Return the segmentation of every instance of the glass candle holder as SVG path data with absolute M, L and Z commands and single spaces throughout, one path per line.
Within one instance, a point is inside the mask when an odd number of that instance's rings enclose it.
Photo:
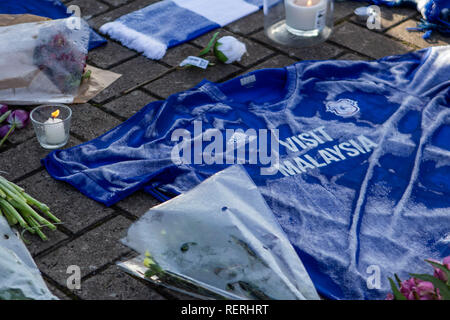
M 61 104 L 53 104 L 49 105 L 41 105 L 32 110 L 30 117 L 38 140 L 41 146 L 46 149 L 57 149 L 66 145 L 70 136 L 70 130 L 72 111 L 68 106 Z
M 273 41 L 279 44 L 294 47 L 302 47 L 311 46 L 324 41 L 330 36 L 333 26 L 333 0 L 264 0 L 264 16 L 265 34 Z

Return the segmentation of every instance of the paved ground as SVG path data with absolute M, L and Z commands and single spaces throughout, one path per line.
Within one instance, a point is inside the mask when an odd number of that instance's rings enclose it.
M 163 60 L 157 62 L 149 60 L 111 40 L 103 47 L 89 52 L 89 63 L 98 67 L 122 73 L 123 77 L 88 104 L 74 106 L 71 146 L 94 138 L 119 124 L 149 102 L 166 98 L 171 94 L 192 87 L 204 78 L 218 82 L 226 80 L 255 69 L 286 66 L 300 60 L 343 59 L 374 59 L 393 54 L 400 54 L 429 46 L 450 44 L 450 39 L 435 35 L 430 42 L 423 41 L 420 33 L 409 33 L 405 28 L 415 26 L 420 16 L 414 9 L 391 9 L 383 8 L 382 31 L 370 31 L 356 21 L 352 11 L 362 3 L 346 2 L 335 3 L 335 30 L 330 40 L 316 47 L 301 49 L 289 49 L 274 45 L 264 36 L 262 12 L 256 13 L 221 30 L 222 35 L 233 34 L 247 43 L 249 54 L 240 63 L 216 66 L 207 71 L 187 70 L 167 71 L 188 55 L 197 53 L 209 40 L 210 34 L 170 50 Z M 65 222 L 55 233 L 47 232 L 51 240 L 42 243 L 38 238 L 32 238 L 32 243 L 28 246 L 52 291 L 61 299 L 173 299 L 186 297 L 161 288 L 150 286 L 123 273 L 115 266 L 115 262 L 134 254 L 119 242 L 132 222 L 157 203 L 152 197 L 139 192 L 109 209 L 85 197 L 68 185 L 51 179 L 38 161 L 48 153 L 39 147 L 31 127 L 12 135 L 10 143 L 0 151 L 0 170 L 8 173 L 7 177 L 25 187 L 28 192 L 51 206 L 53 212 Z M 73 0 L 65 3 L 80 5 L 83 15 L 96 30 L 104 23 L 156 1 L 148 0 Z M 80 265 L 82 272 L 82 289 L 73 292 L 66 288 L 67 268 L 71 264 Z M 120 93 L 146 80 L 155 80 L 125 95 Z

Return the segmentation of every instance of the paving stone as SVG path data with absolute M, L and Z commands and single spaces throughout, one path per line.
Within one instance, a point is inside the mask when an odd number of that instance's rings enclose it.
M 121 216 L 118 216 L 94 229 L 43 257 L 36 258 L 36 262 L 40 270 L 61 285 L 66 287 L 66 281 L 69 275 L 66 273 L 68 266 L 75 265 L 80 268 L 81 276 L 82 277 L 115 260 L 130 250 L 120 243 L 120 239 L 126 235 L 126 232 L 131 223 L 131 221 Z
M 346 17 L 353 14 L 356 8 L 369 5 L 370 4 L 366 2 L 352 1 L 335 1 L 334 6 L 334 21 L 337 22 Z
M 248 16 L 242 19 L 238 20 L 225 27 L 229 30 L 236 33 L 246 35 L 250 34 L 264 27 L 264 15 L 262 10 L 259 11 Z
M 434 32 L 430 38 L 431 39 L 426 40 L 422 38 L 424 32 L 412 32 L 407 30 L 407 28 L 415 28 L 417 25 L 417 21 L 410 19 L 388 31 L 387 34 L 394 37 L 398 39 L 412 44 L 420 48 L 424 48 L 432 46 L 442 46 L 450 44 L 450 38 L 443 36 L 437 32 Z
M 108 69 L 113 65 L 137 55 L 137 53 L 122 46 L 112 41 L 108 41 L 107 44 L 96 48 L 90 51 L 88 55 L 88 63 L 94 64 L 100 68 L 104 69 Z
M 157 100 L 157 99 L 139 90 L 135 90 L 135 91 L 114 100 L 104 105 L 103 107 L 108 110 L 122 117 L 127 119 L 132 116 L 141 109 L 149 103 Z
M 19 130 L 15 130 L 13 134 L 12 133 L 8 139 L 8 141 L 14 144 L 18 144 L 23 142 L 35 136 L 35 133 L 32 125 L 30 121 L 28 126 L 25 128 Z
M 331 40 L 337 43 L 347 47 L 353 50 L 376 59 L 391 55 L 402 54 L 413 50 L 414 48 L 400 42 L 391 39 L 385 36 L 353 24 L 346 22 L 337 27 L 335 31 L 331 36 Z
M 374 31 L 383 31 L 392 26 L 412 17 L 416 16 L 418 14 L 417 10 L 412 8 L 398 7 L 393 7 L 391 8 L 383 6 L 380 6 L 381 16 L 381 30 L 371 30 Z M 366 27 L 367 22 L 359 20 L 357 16 L 353 14 L 351 18 L 352 21 L 362 26 L 362 27 Z
M 276 43 L 271 41 L 264 33 L 264 31 L 260 31 L 251 37 L 274 47 L 290 56 L 290 57 L 305 60 L 322 60 L 334 58 L 338 55 L 344 51 L 341 48 L 326 42 L 318 44 L 314 46 L 310 47 L 297 48 L 282 46 Z
M 72 108 L 73 114 L 71 131 L 86 140 L 91 140 L 95 138 L 100 136 L 121 123 L 121 121 L 117 119 L 96 107 L 89 104 L 81 104 Z
M 92 0 L 74 0 L 69 2 L 65 5 L 68 7 L 71 5 L 76 5 L 80 7 L 81 12 L 81 16 L 85 18 L 89 18 L 104 12 L 108 10 L 109 8 L 108 6 L 98 1 Z
M 118 6 L 126 4 L 127 2 L 134 1 L 132 0 L 103 0 L 103 2 L 105 2 L 113 6 Z
M 156 62 L 146 58 L 143 56 L 139 56 L 123 63 L 110 70 L 122 74 L 122 77 L 117 80 L 93 99 L 94 103 L 100 103 L 111 97 L 118 96 L 124 91 L 137 85 L 145 81 L 156 78 L 169 69 Z
M 49 290 L 59 299 L 62 300 L 71 300 L 71 298 L 69 297 L 64 293 L 53 285 L 51 284 L 47 281 L 45 281 Z
M 225 78 L 230 75 L 239 71 L 239 67 L 232 65 L 217 64 L 216 66 L 211 67 L 206 70 L 201 70 L 197 68 L 192 68 L 180 70 L 177 70 L 143 87 L 156 95 L 165 98 L 172 94 L 189 89 L 198 84 L 201 80 L 206 79 L 216 82 Z
M 28 173 L 38 169 L 42 166 L 39 160 L 43 158 L 52 151 L 42 148 L 36 138 L 34 138 L 6 151 L 0 155 L 0 165 L 1 171 L 5 172 L 4 176 L 10 180 L 15 180 Z M 68 143 L 64 148 L 74 146 L 80 143 L 75 137 L 71 137 Z
M 351 53 L 347 53 L 337 59 L 340 60 L 369 60 L 368 58 L 361 56 L 357 54 Z
M 266 47 L 253 41 L 243 37 L 239 36 L 228 31 L 224 29 L 220 29 L 219 37 L 229 36 L 233 36 L 237 38 L 241 42 L 245 43 L 247 49 L 247 53 L 242 57 L 241 61 L 237 62 L 239 64 L 245 67 L 247 67 L 265 58 L 274 53 L 273 51 Z M 202 47 L 206 47 L 213 35 L 218 30 L 214 30 L 194 40 L 193 43 L 194 43 Z
M 119 7 L 119 8 L 112 10 L 90 20 L 89 19 L 89 23 L 94 29 L 98 30 L 102 25 L 106 23 L 111 22 L 120 17 L 131 12 L 138 10 L 158 1 L 160 0 L 135 0 L 130 3 Z M 106 0 L 104 1 L 114 6 L 118 6 L 125 3 L 125 0 Z
M 33 257 L 39 254 L 60 242 L 68 239 L 68 236 L 62 232 L 58 230 L 53 231 L 48 229 L 44 229 L 43 232 L 48 237 L 48 241 L 42 241 L 37 235 L 33 235 L 29 233 L 24 233 L 24 238 L 30 243 L 26 243 L 26 245 Z
M 114 212 L 113 210 L 102 205 L 88 198 L 67 183 L 58 181 L 50 177 L 47 171 L 43 170 L 19 182 L 22 187 L 26 189 L 29 194 L 50 207 L 52 213 L 62 220 L 64 227 L 72 232 L 76 233 L 90 226 Z
M 191 55 L 196 56 L 202 50 L 188 43 L 185 43 L 178 46 L 169 49 L 166 54 L 161 61 L 168 64 L 169 65 L 173 66 L 177 66 L 186 58 Z
M 253 71 L 255 70 L 269 68 L 280 68 L 285 67 L 297 62 L 296 60 L 290 58 L 283 55 L 278 55 L 250 69 L 249 71 Z
M 115 265 L 112 265 L 105 270 L 81 283 L 81 289 L 74 292 L 81 298 L 88 300 L 162 300 L 166 299 L 148 285 L 141 281 L 127 274 Z
M 143 191 L 138 191 L 125 199 L 117 203 L 117 206 L 121 209 L 126 211 L 132 214 L 137 217 L 141 217 L 144 214 L 151 208 L 159 204 L 159 201 L 147 193 Z

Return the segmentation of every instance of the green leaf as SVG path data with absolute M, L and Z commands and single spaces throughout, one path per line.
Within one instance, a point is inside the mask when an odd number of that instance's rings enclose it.
M 446 286 L 450 286 L 450 270 L 449 270 L 444 266 L 440 264 L 430 260 L 424 260 L 429 263 L 433 266 L 443 271 L 446 275 L 448 280 L 446 284 L 448 285 Z
M 200 52 L 198 56 L 200 57 L 207 54 L 210 51 L 214 44 L 220 32 L 216 32 L 213 36 L 211 40 L 209 42 L 207 46 Z
M 224 63 L 226 63 L 228 61 L 228 57 L 227 57 L 217 48 L 220 47 L 216 44 L 214 52 L 215 55 L 218 59 L 219 60 Z
M 0 116 L 0 123 L 4 122 L 12 112 L 13 111 L 9 110 L 7 112 Z
M 440 294 L 444 300 L 450 300 L 450 290 L 448 286 L 445 283 L 431 275 L 425 274 L 410 274 L 411 276 L 412 277 L 425 281 L 431 282 L 434 286 L 435 288 L 439 288 Z
M 397 274 L 394 274 L 396 280 L 399 287 L 401 286 L 401 281 Z
M 407 300 L 405 296 L 400 292 L 395 283 L 391 278 L 388 278 L 391 286 L 391 289 L 396 300 Z
M 91 70 L 87 70 L 82 76 L 82 80 L 89 79 L 91 76 L 91 72 L 92 74 Z

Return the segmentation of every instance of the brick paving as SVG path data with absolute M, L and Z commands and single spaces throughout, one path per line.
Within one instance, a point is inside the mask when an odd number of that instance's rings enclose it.
M 256 69 L 286 66 L 301 60 L 343 59 L 354 60 L 368 60 L 394 54 L 399 54 L 430 46 L 450 44 L 450 39 L 435 34 L 428 42 L 422 39 L 422 33 L 409 32 L 404 28 L 414 26 L 419 18 L 418 12 L 409 8 L 382 9 L 382 29 L 378 31 L 368 30 L 351 12 L 363 3 L 347 1 L 335 3 L 335 31 L 328 41 L 311 48 L 285 48 L 272 43 L 263 34 L 263 15 L 261 11 L 235 22 L 221 30 L 221 35 L 234 35 L 246 43 L 249 53 L 241 62 L 230 65 L 219 65 L 206 71 L 196 70 L 176 70 L 170 69 L 188 55 L 197 53 L 207 42 L 211 33 L 170 50 L 161 61 L 151 61 L 111 40 L 103 47 L 95 49 L 89 53 L 89 64 L 122 73 L 123 77 L 89 103 L 73 106 L 72 136 L 68 147 L 93 139 L 124 121 L 149 102 L 165 98 L 174 93 L 192 87 L 204 78 L 212 81 L 221 82 Z M 31 242 L 28 246 L 52 292 L 61 299 L 183 299 L 188 297 L 134 278 L 120 271 L 114 263 L 134 254 L 119 242 L 130 225 L 158 201 L 143 192 L 138 192 L 109 209 L 89 199 L 67 184 L 52 180 L 39 162 L 48 152 L 39 147 L 31 126 L 13 135 L 6 147 L 0 150 L 0 170 L 7 172 L 6 177 L 26 188 L 29 193 L 50 205 L 54 213 L 64 221 L 57 231 L 48 233 L 50 240 L 42 243 L 38 238 L 27 236 Z M 80 5 L 83 17 L 97 30 L 103 24 L 123 15 L 155 2 L 155 0 L 72 0 L 65 3 Z M 66 268 L 73 264 L 80 265 L 82 274 L 81 290 L 70 291 L 66 286 Z M 122 92 L 148 80 L 153 81 L 124 95 Z

